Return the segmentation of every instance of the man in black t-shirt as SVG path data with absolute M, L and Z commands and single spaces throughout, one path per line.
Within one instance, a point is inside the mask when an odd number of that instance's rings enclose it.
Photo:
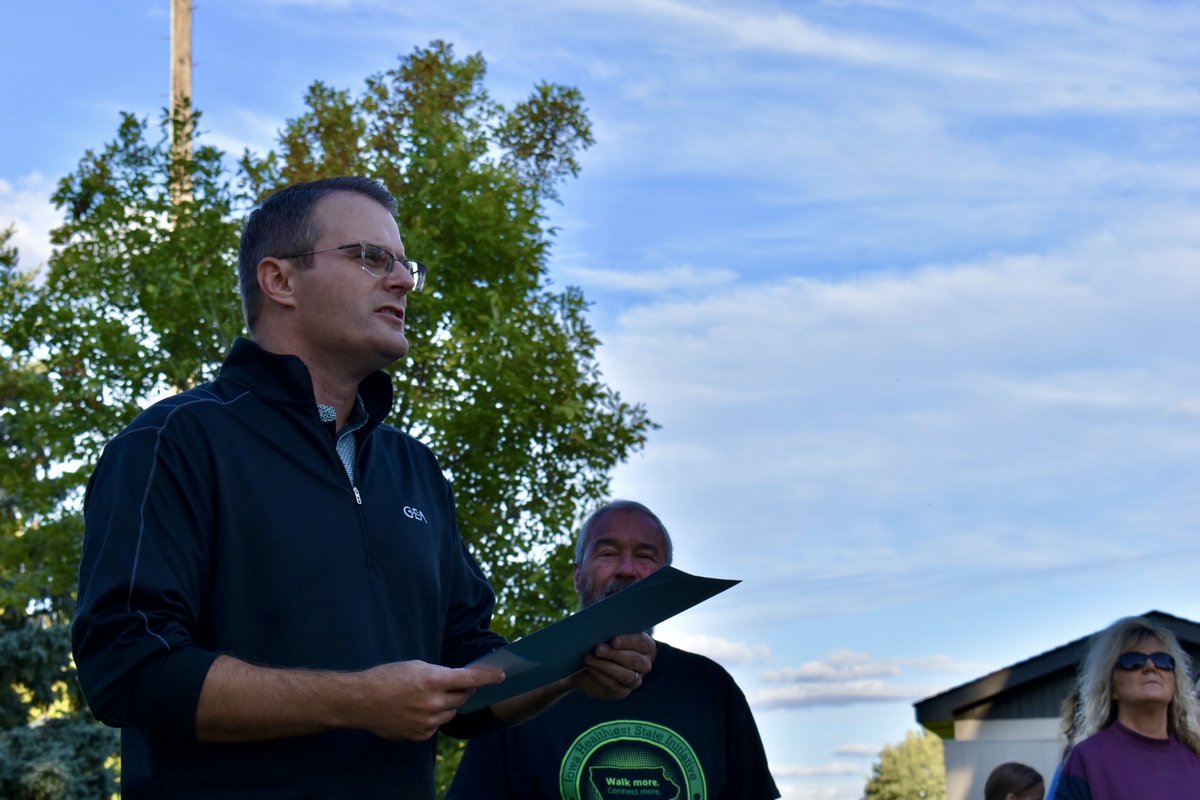
M 569 696 L 533 720 L 470 741 L 447 800 L 772 800 L 779 797 L 755 722 L 742 692 L 724 669 L 710 659 L 659 642 L 653 671 L 640 677 L 642 686 L 622 701 L 598 702 L 581 695 Z M 582 607 L 587 607 L 672 563 L 672 540 L 658 517 L 642 504 L 618 500 L 595 511 L 582 526 L 577 544 L 574 582 Z

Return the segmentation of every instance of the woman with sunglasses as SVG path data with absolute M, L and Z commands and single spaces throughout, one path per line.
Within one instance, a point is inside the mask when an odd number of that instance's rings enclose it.
M 1154 800 L 1158 798 L 1200 798 L 1200 725 L 1188 657 L 1172 632 L 1144 618 L 1132 617 L 1119 620 L 1095 637 L 1079 673 L 1075 732 L 1051 800 Z

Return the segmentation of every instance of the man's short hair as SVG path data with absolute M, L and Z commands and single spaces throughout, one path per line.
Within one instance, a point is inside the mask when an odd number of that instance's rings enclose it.
M 581 525 L 576 543 L 575 564 L 583 564 L 586 547 L 591 530 L 602 516 L 608 512 L 625 510 L 638 512 L 644 515 L 652 521 L 661 533 L 666 544 L 666 564 L 670 565 L 673 560 L 673 542 L 665 526 L 656 514 L 643 504 L 630 500 L 615 500 L 607 503 L 594 510 Z
M 397 200 L 380 180 L 358 176 L 341 176 L 290 185 L 271 194 L 249 214 L 242 233 L 238 261 L 239 284 L 247 328 L 252 331 L 262 308 L 262 295 L 258 284 L 257 266 L 265 258 L 308 252 L 314 249 L 321 234 L 312 220 L 312 212 L 317 202 L 330 193 L 343 191 L 360 193 L 376 201 L 394 216 L 397 210 Z M 304 268 L 311 268 L 314 262 L 311 255 L 295 260 Z

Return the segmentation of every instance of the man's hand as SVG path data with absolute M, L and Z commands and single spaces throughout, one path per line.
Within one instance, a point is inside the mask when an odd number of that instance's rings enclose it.
M 598 645 L 585 659 L 585 666 L 568 677 L 493 705 L 492 710 L 498 718 L 509 723 L 522 722 L 544 711 L 570 692 L 578 689 L 594 699 L 614 700 L 625 698 L 642 683 L 642 677 L 651 670 L 656 653 L 656 644 L 648 634 L 640 633 L 617 636 L 606 643 Z
M 362 676 L 368 688 L 363 697 L 364 728 L 385 739 L 420 741 L 428 740 L 444 725 L 454 718 L 458 709 L 482 686 L 500 683 L 505 677 L 503 671 L 486 668 L 449 668 L 416 661 L 384 664 L 366 671 Z
M 260 741 L 336 729 L 367 730 L 385 739 L 427 741 L 482 686 L 499 683 L 505 678 L 503 671 L 484 668 L 449 668 L 416 661 L 389 663 L 359 672 L 339 672 L 281 669 L 252 665 L 228 656 L 220 656 L 210 669 L 202 689 L 197 712 L 197 735 L 202 741 L 223 742 Z
M 569 680 L 572 688 L 579 690 L 596 699 L 618 700 L 626 697 L 641 685 L 643 677 L 651 670 L 656 653 L 656 644 L 650 636 L 645 633 L 619 635 L 608 642 L 598 645 L 585 659 L 585 667 L 572 675 Z

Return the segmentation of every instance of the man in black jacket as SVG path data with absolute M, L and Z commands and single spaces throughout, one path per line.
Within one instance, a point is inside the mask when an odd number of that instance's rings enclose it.
M 97 718 L 122 728 L 122 787 L 124 798 L 199 797 L 433 798 L 433 736 L 441 729 L 464 736 L 526 718 L 576 689 L 600 698 L 622 698 L 639 685 L 655 657 L 654 643 L 642 633 L 598 645 L 580 673 L 471 715 L 456 714 L 476 688 L 503 680 L 502 672 L 464 666 L 506 642 L 488 630 L 495 597 L 458 533 L 452 493 L 429 449 L 383 421 L 392 406 L 392 383 L 381 369 L 406 355 L 405 314 L 410 293 L 422 289 L 426 268 L 406 258 L 391 195 L 378 181 L 336 178 L 287 187 L 265 201 L 248 219 L 239 253 L 239 280 L 252 341 L 238 339 L 215 381 L 153 405 L 109 444 L 89 484 L 85 502 L 86 528 L 73 642 L 82 688 Z

